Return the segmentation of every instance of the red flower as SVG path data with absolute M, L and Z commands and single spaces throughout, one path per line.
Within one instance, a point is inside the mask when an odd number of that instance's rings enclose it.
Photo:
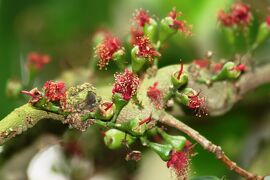
M 136 10 L 134 18 L 137 23 L 140 27 L 142 27 L 146 24 L 149 24 L 150 22 L 150 18 L 146 10 L 140 9 L 138 10 Z
M 252 18 L 252 14 L 251 14 L 249 6 L 241 2 L 236 2 L 238 3 L 233 4 L 232 8 L 231 13 L 234 19 L 237 24 L 242 24 L 246 25 L 249 24 Z
M 207 111 L 205 103 L 205 99 L 204 97 L 200 97 L 200 92 L 194 95 L 188 95 L 189 100 L 188 105 L 188 106 L 190 109 L 194 109 L 196 113 L 196 115 L 200 117 L 204 115 L 207 115 Z
M 204 68 L 208 66 L 209 64 L 209 60 L 200 59 L 199 60 L 195 60 L 192 62 L 201 68 Z
M 270 15 L 266 17 L 266 23 L 270 28 Z
M 222 63 L 218 63 L 214 64 L 213 70 L 215 74 L 216 73 L 220 71 L 222 69 L 223 65 Z
M 167 162 L 167 167 L 173 170 L 177 176 L 177 177 L 181 178 L 180 177 L 184 179 L 185 177 L 186 179 L 188 172 L 190 158 L 189 160 L 189 153 L 183 150 L 183 151 L 176 152 L 178 151 L 173 151 L 171 155 L 171 159 Z
M 48 81 L 44 84 L 43 88 L 45 92 L 45 97 L 50 101 L 61 101 L 65 100 L 66 96 L 66 91 L 65 84 L 62 82 L 58 82 L 56 83 L 51 81 Z
M 39 54 L 35 52 L 31 52 L 27 55 L 28 65 L 29 66 L 35 68 L 36 70 L 40 70 L 42 69 L 44 65 L 48 64 L 51 60 L 50 56 L 45 54 Z
M 139 50 L 139 52 L 137 54 L 138 56 L 146 58 L 150 60 L 153 60 L 154 57 L 158 57 L 161 56 L 159 52 L 157 52 L 150 41 L 148 37 L 142 36 L 140 37 L 138 37 L 136 42 L 135 45 L 138 46 Z
M 99 68 L 101 69 L 108 65 L 109 61 L 112 60 L 114 53 L 121 49 L 121 44 L 119 39 L 115 37 L 109 36 L 103 40 L 103 42 L 96 46 L 95 52 L 99 60 L 98 63 Z
M 137 75 L 135 74 L 134 74 L 127 69 L 125 69 L 125 72 L 121 74 L 116 74 L 115 77 L 115 81 L 114 86 L 112 90 L 112 93 L 117 93 L 121 94 L 123 99 L 128 101 L 132 96 L 136 94 L 138 86 L 140 81 Z
M 135 44 L 137 43 L 138 39 L 144 35 L 144 33 L 142 29 L 143 28 L 136 27 L 138 28 L 132 27 L 131 26 L 130 31 L 131 36 L 130 43 L 134 45 Z
M 189 169 L 189 165 L 190 157 L 193 153 L 192 149 L 193 147 L 193 146 L 190 141 L 187 140 L 183 150 L 179 151 L 177 151 L 173 150 L 171 153 L 171 157 L 169 161 L 167 163 L 167 167 L 173 170 L 175 174 L 176 174 L 178 178 L 182 179 L 186 179 L 188 174 Z
M 233 4 L 228 13 L 225 13 L 222 9 L 219 13 L 218 16 L 218 20 L 225 26 L 230 27 L 236 25 L 249 25 L 252 19 L 252 14 L 251 14 L 249 6 L 241 2 L 236 2 L 238 3 Z
M 161 107 L 162 93 L 157 87 L 158 86 L 158 82 L 156 82 L 152 85 L 154 86 L 150 86 L 147 91 L 147 95 L 152 103 L 158 108 L 160 108 Z
M 170 26 L 170 28 L 182 31 L 185 35 L 191 35 L 190 27 L 187 27 L 186 23 L 187 22 L 176 19 L 182 15 L 182 13 L 176 11 L 176 8 L 173 8 L 171 12 L 169 12 L 168 17 L 172 18 L 173 22 Z

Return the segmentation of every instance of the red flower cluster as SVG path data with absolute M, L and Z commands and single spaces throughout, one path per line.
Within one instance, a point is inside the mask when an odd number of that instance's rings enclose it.
M 50 56 L 45 54 L 39 54 L 35 52 L 31 52 L 27 55 L 28 65 L 30 67 L 32 67 L 36 69 L 37 70 L 41 70 L 44 66 L 44 65 L 48 64 L 51 60 Z
M 200 97 L 200 92 L 194 95 L 190 95 L 188 96 L 189 100 L 188 106 L 190 109 L 194 109 L 196 113 L 197 114 L 195 115 L 200 117 L 204 115 L 207 115 L 207 112 L 205 103 L 205 99 L 204 97 Z
M 121 94 L 123 99 L 128 101 L 132 96 L 136 94 L 138 86 L 139 86 L 140 81 L 137 75 L 132 73 L 132 72 L 127 69 L 125 69 L 125 72 L 121 74 L 116 74 L 115 77 L 115 82 L 112 91 L 112 93 L 117 93 Z
M 209 60 L 201 59 L 197 59 L 199 60 L 195 60 L 192 62 L 198 66 L 198 67 L 202 68 L 206 68 L 209 64 L 210 63 Z
M 170 28 L 182 31 L 185 35 L 191 35 L 190 27 L 187 27 L 186 23 L 187 22 L 176 19 L 182 15 L 182 13 L 176 11 L 176 8 L 173 8 L 171 12 L 169 12 L 168 17 L 172 18 L 173 22 L 170 26 Z
M 139 50 L 138 54 L 137 54 L 138 56 L 146 58 L 150 60 L 153 60 L 154 57 L 158 57 L 161 56 L 159 52 L 157 52 L 150 41 L 151 40 L 147 37 L 143 36 L 142 37 L 138 37 L 136 42 L 135 45 L 138 46 Z
M 136 10 L 134 18 L 138 25 L 138 26 L 143 27 L 145 24 L 149 24 L 150 22 L 150 16 L 149 16 L 147 11 L 143 9 L 138 9 L 140 10 Z
M 44 85 L 43 88 L 45 92 L 45 97 L 50 101 L 61 101 L 65 100 L 66 96 L 66 88 L 64 83 L 62 82 L 58 82 L 56 83 L 51 81 L 47 81 Z
M 114 53 L 121 49 L 121 43 L 119 39 L 115 37 L 110 36 L 106 36 L 104 40 L 99 44 L 97 46 L 95 50 L 96 56 L 98 57 L 99 61 L 98 60 L 98 65 L 100 69 L 104 68 L 107 64 L 108 66 L 109 61 L 112 60 Z
M 266 17 L 266 23 L 270 28 L 270 15 Z
M 147 91 L 147 95 L 152 103 L 154 104 L 156 108 L 161 108 L 162 94 L 162 92 L 157 88 L 158 84 L 158 82 L 156 82 L 152 85 L 154 86 L 150 86 Z
M 227 13 L 225 13 L 222 9 L 219 13 L 218 16 L 218 20 L 225 26 L 230 27 L 234 25 L 249 25 L 252 19 L 252 14 L 251 14 L 249 6 L 241 2 L 236 2 L 238 3 L 233 4 L 229 12 Z

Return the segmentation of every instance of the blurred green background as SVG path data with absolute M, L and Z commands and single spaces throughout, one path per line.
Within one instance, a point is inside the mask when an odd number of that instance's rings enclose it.
M 93 54 L 93 48 L 91 44 L 91 38 L 96 29 L 106 28 L 112 31 L 116 35 L 123 38 L 129 34 L 130 23 L 135 9 L 142 8 L 149 10 L 150 14 L 158 18 L 164 17 L 174 7 L 183 12 L 183 19 L 193 26 L 193 37 L 186 38 L 179 35 L 170 40 L 168 48 L 162 53 L 161 66 L 176 63 L 181 58 L 186 62 L 196 59 L 202 59 L 208 50 L 214 51 L 214 59 L 233 59 L 236 53 L 245 54 L 248 47 L 240 33 L 238 43 L 233 47 L 228 43 L 216 20 L 217 13 L 220 9 L 229 7 L 233 0 L 115 0 L 102 0 L 98 1 L 84 0 L 0 0 L 0 70 L 1 74 L 0 89 L 0 107 L 1 111 L 0 118 L 4 117 L 13 109 L 25 101 L 17 101 L 7 98 L 5 94 L 6 81 L 10 78 L 24 78 L 23 65 L 28 52 L 33 51 L 50 54 L 53 61 L 40 73 L 35 85 L 39 86 L 49 79 L 54 79 L 66 70 L 87 65 Z M 270 174 L 270 157 L 256 155 L 252 151 L 260 152 L 261 144 L 253 143 L 266 138 L 253 131 L 266 126 L 269 115 L 267 114 L 270 108 L 269 93 L 270 88 L 266 85 L 252 93 L 229 113 L 220 117 L 212 118 L 189 120 L 192 126 L 215 143 L 221 145 L 231 158 L 236 160 L 243 166 L 254 170 L 258 173 L 266 173 Z M 192 161 L 192 172 L 194 176 L 213 175 L 220 177 L 225 176 L 229 179 L 236 179 L 238 178 L 211 155 L 200 148 L 196 147 L 198 154 Z M 262 0 L 258 1 L 245 1 L 251 5 L 254 15 L 254 21 L 252 26 L 256 27 L 265 17 L 269 12 L 270 0 Z M 269 62 L 269 54 L 270 41 L 268 40 L 254 54 L 254 64 L 263 64 Z M 256 32 L 256 28 L 251 28 L 251 39 Z M 269 145 L 263 145 L 268 151 L 264 154 L 270 154 Z M 259 158 L 267 158 L 262 164 Z M 268 135 L 265 141 L 269 143 Z M 256 165 L 251 164 L 251 158 Z M 146 173 L 151 173 L 147 169 Z M 122 163 L 130 163 L 123 161 Z

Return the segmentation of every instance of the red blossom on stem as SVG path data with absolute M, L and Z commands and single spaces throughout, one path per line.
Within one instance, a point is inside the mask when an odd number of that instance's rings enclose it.
M 115 76 L 115 82 L 112 91 L 112 93 L 117 93 L 121 94 L 123 99 L 128 101 L 132 96 L 136 94 L 138 86 L 139 86 L 140 81 L 137 75 L 133 73 L 127 69 L 125 69 L 124 73 L 120 74 L 121 73 L 117 73 Z
M 172 18 L 173 22 L 170 26 L 170 28 L 182 31 L 185 35 L 191 35 L 190 27 L 187 27 L 186 23 L 187 22 L 176 19 L 182 15 L 182 13 L 176 11 L 176 8 L 173 8 L 171 12 L 169 12 L 168 17 Z
M 236 25 L 249 25 L 252 19 L 252 14 L 251 14 L 249 6 L 241 2 L 236 2 L 238 3 L 233 4 L 228 13 L 225 13 L 222 9 L 218 14 L 218 20 L 225 26 L 230 27 Z
M 216 73 L 220 71 L 222 69 L 223 65 L 222 63 L 218 63 L 214 64 L 213 70 L 215 74 Z
M 154 57 L 158 57 L 161 56 L 159 52 L 156 51 L 151 42 L 149 38 L 144 36 L 140 36 L 142 37 L 137 37 L 137 41 L 136 41 L 135 45 L 138 46 L 139 50 L 137 54 L 138 56 L 146 58 L 150 60 L 153 60 Z
M 169 161 L 167 163 L 167 167 L 173 170 L 177 177 L 182 179 L 186 179 L 188 174 L 189 168 L 190 155 L 192 154 L 192 149 L 193 147 L 190 141 L 187 140 L 185 146 L 183 150 L 179 151 L 177 151 L 173 150 L 171 153 L 171 157 Z
M 150 16 L 149 16 L 147 11 L 143 9 L 138 9 L 140 10 L 136 10 L 134 18 L 137 23 L 140 27 L 142 27 L 146 24 L 149 24 L 150 22 Z
M 197 60 L 195 60 L 192 62 L 198 66 L 198 67 L 202 68 L 206 68 L 209 64 L 209 60 L 201 59 Z
M 204 97 L 200 97 L 200 93 L 202 92 L 198 92 L 197 94 L 192 95 L 188 95 L 189 101 L 188 106 L 190 109 L 194 109 L 196 113 L 196 117 L 197 116 L 201 117 L 203 115 L 207 115 L 207 110 L 205 104 L 205 99 Z
M 46 54 L 41 54 L 34 52 L 30 52 L 27 56 L 28 66 L 31 67 L 35 68 L 37 70 L 41 70 L 44 66 L 44 65 L 48 64 L 51 60 L 50 56 Z
M 108 35 L 100 44 L 99 43 L 95 49 L 95 53 L 99 60 L 98 63 L 99 68 L 101 69 L 105 67 L 113 58 L 114 53 L 121 49 L 121 43 L 119 39 L 115 37 L 109 36 Z
M 61 101 L 65 100 L 66 96 L 66 88 L 64 82 L 56 82 L 56 83 L 51 81 L 47 81 L 44 85 L 43 88 L 45 92 L 45 97 L 50 101 Z
M 152 103 L 154 103 L 154 105 L 158 108 L 160 108 L 161 107 L 162 93 L 157 87 L 158 86 L 158 82 L 156 82 L 152 85 L 154 86 L 150 86 L 147 91 L 147 95 Z
M 266 23 L 270 28 L 270 15 L 266 17 Z

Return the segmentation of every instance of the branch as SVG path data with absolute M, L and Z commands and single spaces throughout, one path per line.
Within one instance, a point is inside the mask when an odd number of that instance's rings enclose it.
M 216 158 L 223 162 L 230 170 L 232 170 L 241 176 L 249 180 L 262 180 L 265 179 L 261 176 L 259 176 L 248 171 L 240 167 L 234 162 L 229 159 L 222 150 L 221 147 L 214 144 L 203 136 L 198 132 L 188 126 L 175 118 L 167 113 L 165 111 L 160 117 L 159 121 L 162 123 L 175 128 L 181 131 L 189 136 L 198 143 L 206 150 L 212 153 L 216 156 Z
M 26 104 L 16 109 L 0 121 L 0 144 L 2 144 L 11 138 L 14 137 L 19 134 L 34 126 L 35 124 L 41 120 L 46 119 L 60 120 L 64 120 L 63 116 L 48 112 L 36 109 L 30 104 Z
M 245 94 L 253 90 L 261 85 L 265 84 L 270 82 L 270 64 L 266 64 L 268 65 L 263 65 L 265 66 L 255 68 L 255 70 L 247 73 L 243 75 L 239 81 L 238 80 L 237 86 L 239 89 L 239 99 Z

